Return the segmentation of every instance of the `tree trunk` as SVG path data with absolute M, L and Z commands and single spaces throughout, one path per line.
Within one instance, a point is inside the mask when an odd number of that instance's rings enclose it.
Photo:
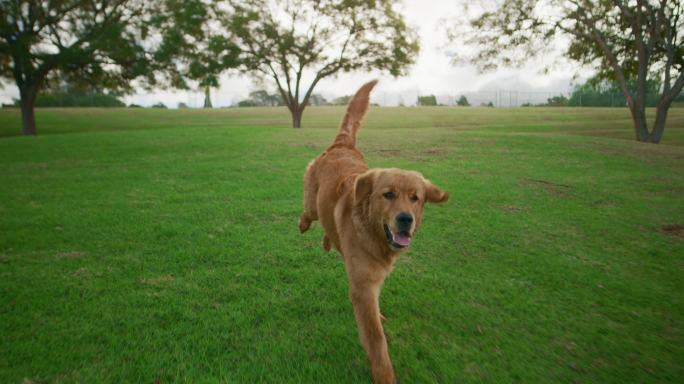
M 37 87 L 33 86 L 27 86 L 20 89 L 20 103 L 22 118 L 22 131 L 23 135 L 36 135 L 35 112 L 35 101 L 37 94 Z
M 641 142 L 645 142 L 649 140 L 649 133 L 646 120 L 645 111 L 645 107 L 642 105 L 635 105 L 631 111 L 635 130 L 636 140 Z
M 292 120 L 292 124 L 293 128 L 301 128 L 301 119 L 303 112 L 303 106 L 294 106 L 291 110 Z
M 662 137 L 664 130 L 667 116 L 669 108 L 669 105 L 662 105 L 659 103 L 656 108 L 656 117 L 652 134 L 651 135 L 651 142 L 655 144 L 659 143 Z
M 206 86 L 205 89 L 205 96 L 203 108 L 212 108 L 212 104 L 210 96 L 210 86 Z

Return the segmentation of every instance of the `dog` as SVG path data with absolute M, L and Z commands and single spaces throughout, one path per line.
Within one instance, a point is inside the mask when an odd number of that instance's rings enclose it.
M 301 234 L 309 229 L 313 221 L 319 220 L 324 229 L 323 246 L 327 252 L 333 247 L 341 254 L 344 261 L 349 283 L 349 295 L 352 302 L 360 340 L 370 360 L 372 376 L 375 383 L 395 383 L 396 379 L 381 321 L 382 317 L 379 308 L 379 296 L 384 280 L 391 271 L 398 256 L 409 247 L 413 236 L 421 225 L 423 207 L 426 202 L 441 203 L 448 201 L 449 195 L 426 179 L 419 172 L 390 168 L 379 168 L 369 169 L 363 155 L 356 147 L 356 137 L 369 105 L 369 94 L 378 81 L 374 80 L 362 86 L 350 101 L 335 140 L 322 154 L 308 164 L 304 178 L 304 207 L 299 224 Z

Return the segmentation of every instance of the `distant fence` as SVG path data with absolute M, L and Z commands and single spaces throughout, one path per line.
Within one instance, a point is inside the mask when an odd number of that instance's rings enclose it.
M 470 106 L 488 106 L 500 108 L 513 108 L 531 106 L 558 106 L 581 107 L 627 107 L 626 100 L 623 94 L 619 91 L 615 92 L 578 92 L 524 91 L 505 89 L 470 92 L 457 92 L 449 95 L 445 94 L 421 92 L 417 89 L 400 92 L 376 92 L 371 97 L 371 101 L 381 106 L 415 106 L 419 97 L 424 96 L 435 95 L 438 104 L 445 106 L 456 106 L 460 97 L 465 95 Z M 241 99 L 239 93 L 223 92 L 216 91 L 212 96 L 212 102 L 216 105 L 235 105 Z M 204 99 L 204 94 L 188 92 L 184 101 L 187 106 L 192 108 L 201 107 Z M 647 106 L 651 107 L 655 106 L 661 94 L 647 94 Z M 325 98 L 329 101 L 339 96 L 324 94 Z M 675 101 L 684 104 L 684 94 Z M 172 103 L 166 104 L 170 106 L 176 106 Z
M 504 89 L 483 91 L 454 93 L 450 95 L 442 94 L 435 94 L 438 106 L 458 106 L 458 101 L 464 95 L 470 106 L 484 106 L 502 108 L 511 108 L 531 106 L 558 106 L 581 107 L 627 107 L 626 99 L 621 92 L 563 92 L 541 91 L 524 91 Z M 419 97 L 429 96 L 433 94 L 415 90 L 398 93 L 381 92 L 372 97 L 372 101 L 382 106 L 415 106 Z M 647 107 L 655 106 L 660 94 L 648 94 L 647 99 Z
M 626 102 L 625 97 L 620 93 L 601 93 L 603 94 L 574 92 L 573 94 L 558 92 L 534 91 L 500 90 L 495 90 L 491 91 L 466 92 L 452 96 L 437 96 L 439 105 L 456 106 L 461 95 L 465 96 L 471 106 L 489 106 L 501 108 L 508 108 L 545 105 L 562 106 L 589 107 L 626 107 Z M 653 102 L 648 104 L 655 104 L 656 96 L 646 98 Z
M 500 108 L 512 108 L 545 105 L 579 107 L 627 107 L 626 101 L 621 92 L 563 92 L 541 91 L 523 91 L 506 89 L 469 92 L 456 92 L 450 95 L 435 93 L 438 105 L 451 106 L 456 106 L 460 97 L 465 95 L 470 106 L 488 106 Z M 372 94 L 371 101 L 382 106 L 415 106 L 419 96 L 427 96 L 432 94 L 415 89 L 402 92 L 380 92 Z M 191 108 L 202 108 L 205 94 L 198 92 L 187 92 L 177 94 L 174 100 L 159 98 L 169 107 L 175 107 L 180 102 Z M 216 90 L 211 95 L 213 106 L 236 106 L 238 101 L 244 99 L 240 93 L 234 90 L 224 91 Z M 655 106 L 660 94 L 647 95 L 647 106 Z M 329 101 L 339 97 L 332 94 L 324 94 L 325 98 Z

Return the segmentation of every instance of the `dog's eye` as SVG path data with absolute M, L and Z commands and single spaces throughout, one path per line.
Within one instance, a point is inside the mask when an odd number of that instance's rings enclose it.
M 415 195 L 411 195 L 410 198 L 410 200 L 413 202 L 417 202 L 419 200 L 418 196 L 414 194 Z
M 394 193 L 390 191 L 391 192 L 387 192 L 383 193 L 383 195 L 386 199 L 391 200 L 395 198 L 395 194 Z

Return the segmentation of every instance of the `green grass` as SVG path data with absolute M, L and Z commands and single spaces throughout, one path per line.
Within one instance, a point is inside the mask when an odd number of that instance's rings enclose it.
M 0 382 L 7 383 L 238 382 L 370 382 L 369 368 L 357 336 L 342 262 L 336 254 L 322 252 L 320 225 L 302 237 L 297 231 L 304 166 L 333 139 L 342 108 L 309 108 L 301 130 L 289 129 L 285 109 L 193 110 L 38 110 L 39 137 L 19 137 L 19 113 L 0 110 L 0 289 Z M 629 115 L 625 109 L 522 109 L 374 108 L 360 134 L 360 146 L 371 166 L 394 166 L 418 170 L 452 194 L 448 204 L 426 208 L 424 226 L 387 281 L 380 300 L 396 374 L 403 383 L 443 382 L 608 383 L 679 382 L 684 374 L 684 232 L 664 234 L 663 225 L 684 224 L 684 109 L 672 109 L 662 145 L 634 143 Z

